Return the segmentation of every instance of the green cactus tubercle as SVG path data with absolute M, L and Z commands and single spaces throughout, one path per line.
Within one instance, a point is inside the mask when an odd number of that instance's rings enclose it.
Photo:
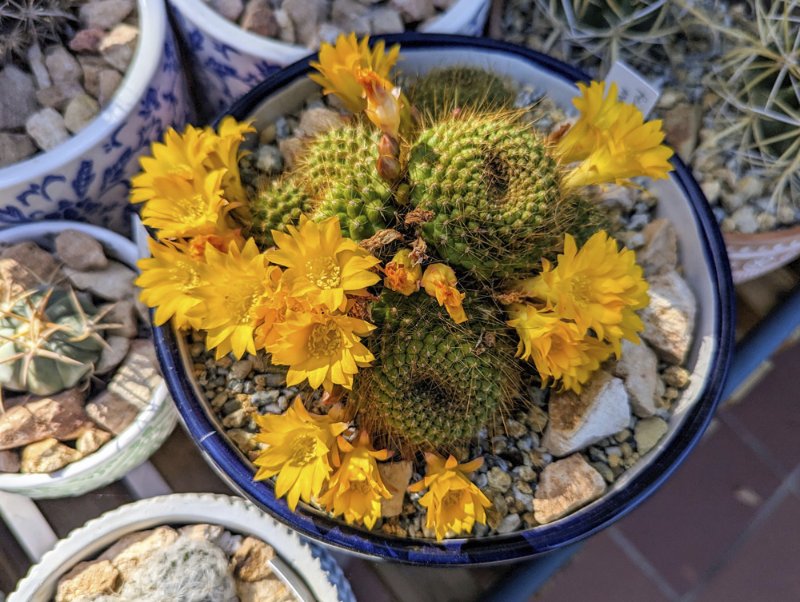
M 423 115 L 437 117 L 446 115 L 456 109 L 488 112 L 511 108 L 516 98 L 516 91 L 496 74 L 475 67 L 448 67 L 450 68 L 435 69 L 423 75 L 411 84 L 408 95 L 412 103 Z
M 470 320 L 457 326 L 434 299 L 423 294 L 407 297 L 385 291 L 373 309 L 373 317 L 380 328 L 379 333 L 370 337 L 377 360 L 373 367 L 358 375 L 350 398 L 362 422 L 370 432 L 386 434 L 403 448 L 422 449 L 446 449 L 470 439 L 484 426 L 491 425 L 515 396 L 520 386 L 519 364 L 514 360 L 514 346 L 499 313 L 493 306 L 474 301 L 464 304 Z
M 32 393 L 38 395 L 49 395 L 74 386 L 90 375 L 94 365 L 100 358 L 104 342 L 98 331 L 103 328 L 113 326 L 97 324 L 101 316 L 90 302 L 73 291 L 53 288 L 39 291 L 28 291 L 0 308 L 0 384 L 7 389 Z
M 412 185 L 411 202 L 416 207 L 434 212 L 434 218 L 423 225 L 422 235 L 449 264 L 469 271 L 480 278 L 506 277 L 536 270 L 543 256 L 548 256 L 560 248 L 565 233 L 577 234 L 582 239 L 593 232 L 597 212 L 581 196 L 562 193 L 560 168 L 543 139 L 526 124 L 502 114 L 488 114 L 446 119 L 424 130 L 410 151 L 409 176 Z

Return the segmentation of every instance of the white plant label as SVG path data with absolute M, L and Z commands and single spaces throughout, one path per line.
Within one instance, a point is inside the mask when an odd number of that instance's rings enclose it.
M 606 82 L 613 82 L 617 84 L 619 100 L 625 102 L 633 104 L 646 116 L 654 107 L 660 95 L 660 89 L 646 80 L 636 71 L 622 61 L 617 61 L 611 67 L 606 77 Z

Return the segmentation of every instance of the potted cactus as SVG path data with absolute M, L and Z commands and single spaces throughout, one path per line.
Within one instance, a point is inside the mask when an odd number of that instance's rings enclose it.
M 46 221 L 0 231 L 3 300 L 0 309 L 0 383 L 3 399 L 3 412 L 0 416 L 0 489 L 39 498 L 78 495 L 114 481 L 146 459 L 171 432 L 176 419 L 157 368 L 146 321 L 134 298 L 132 265 L 137 256 L 135 244 L 109 231 L 79 223 Z
M 170 124 L 185 124 L 188 110 L 185 82 L 163 3 L 132 0 L 109 2 L 102 0 L 17 0 L 4 2 L 0 22 L 0 192 L 4 200 L 0 213 L 0 226 L 45 219 L 70 219 L 90 222 L 128 234 L 130 224 L 126 210 L 127 179 L 135 171 L 139 154 Z
M 518 558 L 581 538 L 642 498 L 697 438 L 714 407 L 730 349 L 730 284 L 723 259 L 706 250 L 721 243 L 701 195 L 681 166 L 674 180 L 660 128 L 600 83 L 571 85 L 580 74 L 544 56 L 492 41 L 430 36 L 401 36 L 402 49 L 343 35 L 313 58 L 290 67 L 239 102 L 217 126 L 169 133 L 135 179 L 132 198 L 155 233 L 151 258 L 141 262 L 142 301 L 156 309 L 158 351 L 171 391 L 190 431 L 218 468 L 258 504 L 307 535 L 362 552 L 413 562 L 459 563 Z M 285 170 L 265 161 L 274 151 L 263 132 L 290 118 L 299 125 L 277 144 Z M 662 179 L 650 189 L 596 186 L 642 176 Z M 578 113 L 568 122 L 567 107 L 572 99 Z M 402 76 L 391 71 L 402 55 Z M 696 227 L 673 229 L 680 221 Z
M 351 602 L 354 598 L 349 584 L 335 560 L 326 551 L 306 542 L 240 498 L 207 494 L 177 494 L 153 498 L 123 506 L 89 522 L 61 540 L 34 565 L 9 596 L 9 602 L 35 602 L 85 600 L 106 600 L 129 601 L 178 599 L 189 601 L 293 602 Z

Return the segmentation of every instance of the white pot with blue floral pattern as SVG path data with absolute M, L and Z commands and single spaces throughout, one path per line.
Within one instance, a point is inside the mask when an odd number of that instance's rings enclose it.
M 53 149 L 12 165 L 0 169 L 0 227 L 46 219 L 65 219 L 85 221 L 129 235 L 128 179 L 139 170 L 138 158 L 169 126 L 182 127 L 187 122 L 189 106 L 185 80 L 163 0 L 137 0 L 140 31 L 139 41 L 129 68 L 113 98 L 95 119 L 77 134 Z
M 302 58 L 317 50 L 264 37 L 245 30 L 216 12 L 203 0 L 169 0 L 179 34 L 184 40 L 192 72 L 201 95 L 198 99 L 198 110 L 209 117 L 226 108 L 273 72 Z M 420 32 L 458 34 L 476 36 L 482 35 L 488 16 L 491 0 L 455 0 L 445 12 L 418 28 Z

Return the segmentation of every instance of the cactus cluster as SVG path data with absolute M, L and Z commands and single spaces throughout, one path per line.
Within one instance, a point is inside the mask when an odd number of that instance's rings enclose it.
M 99 360 L 104 344 L 100 331 L 113 325 L 100 323 L 104 312 L 99 312 L 87 298 L 71 289 L 66 290 L 49 287 L 39 290 L 30 290 L 4 303 L 0 309 L 0 384 L 7 389 L 32 393 L 38 395 L 49 395 L 74 386 L 90 376 L 94 364 Z
M 408 95 L 415 107 L 425 116 L 436 118 L 448 115 L 455 110 L 462 111 L 494 111 L 512 108 L 516 97 L 515 89 L 500 77 L 485 70 L 471 67 L 436 68 L 411 82 Z
M 75 17 L 71 10 L 75 3 L 74 0 L 0 0 L 0 67 L 14 59 L 21 59 L 31 47 L 51 42 L 58 42 L 64 37 L 70 25 L 74 23 Z

